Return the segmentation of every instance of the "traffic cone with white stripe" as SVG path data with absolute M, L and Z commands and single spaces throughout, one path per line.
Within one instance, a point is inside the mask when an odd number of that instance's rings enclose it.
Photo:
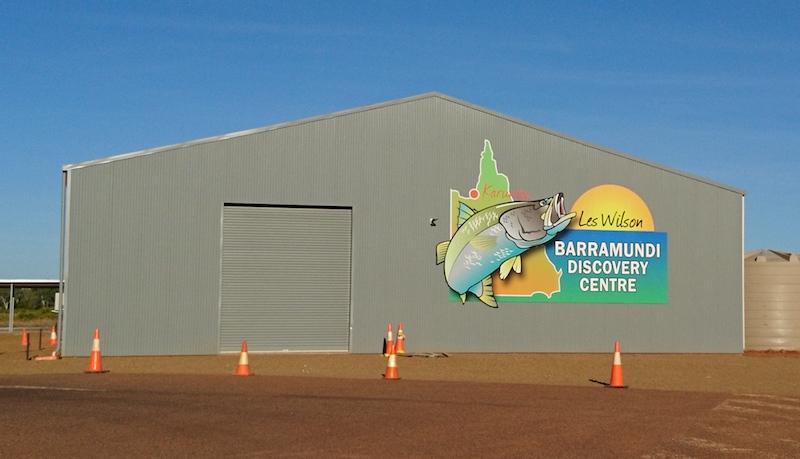
M 88 370 L 84 373 L 104 373 L 109 371 L 107 370 L 103 370 L 102 368 L 100 348 L 99 329 L 95 329 L 94 335 L 90 357 L 90 361 Z
M 397 334 L 396 351 L 397 355 L 401 355 L 405 353 L 404 346 L 404 340 L 405 336 L 403 332 L 403 328 L 402 323 L 399 323 L 398 328 Z
M 389 357 L 391 352 L 394 347 L 393 337 L 391 324 L 388 325 L 387 338 L 385 343 L 384 352 L 384 357 Z
M 390 380 L 398 380 L 400 379 L 398 371 L 397 362 L 397 357 L 394 345 L 393 347 L 392 345 L 388 359 L 388 362 L 385 374 L 383 375 L 383 379 Z
M 612 368 L 611 379 L 610 383 L 605 387 L 616 388 L 627 388 L 628 386 L 624 385 L 619 342 L 615 342 L 614 357 Z
M 239 376 L 249 376 L 253 374 L 250 371 L 248 354 L 246 341 L 243 341 L 241 349 L 241 352 L 236 372 L 235 371 L 234 375 Z
M 57 344 L 57 335 L 55 326 L 54 325 L 51 329 L 51 331 L 49 343 L 50 346 L 53 346 Z

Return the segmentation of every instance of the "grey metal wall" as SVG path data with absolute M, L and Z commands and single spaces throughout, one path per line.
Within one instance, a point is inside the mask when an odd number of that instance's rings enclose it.
M 407 351 L 490 352 L 608 352 L 614 340 L 622 342 L 626 352 L 740 352 L 742 348 L 742 192 L 580 141 L 438 94 L 430 94 L 287 124 L 66 167 L 69 174 L 66 278 L 68 307 L 65 317 L 64 355 L 89 355 L 92 329 L 103 328 L 103 353 L 136 355 L 217 353 L 219 349 L 220 221 L 224 202 L 282 205 L 333 206 L 353 208 L 351 352 L 380 352 L 387 323 L 404 322 Z M 633 190 L 649 205 L 657 230 L 669 233 L 669 304 L 663 305 L 502 303 L 496 310 L 476 303 L 450 303 L 441 265 L 435 265 L 435 245 L 449 238 L 446 225 L 429 226 L 429 218 L 448 219 L 450 188 L 466 191 L 475 185 L 484 139 L 491 140 L 499 170 L 507 175 L 512 185 L 530 191 L 535 199 L 564 191 L 569 205 L 585 191 L 597 185 L 615 183 Z

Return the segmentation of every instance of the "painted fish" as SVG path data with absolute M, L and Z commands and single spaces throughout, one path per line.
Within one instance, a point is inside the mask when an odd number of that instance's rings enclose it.
M 531 248 L 545 244 L 566 228 L 576 213 L 566 213 L 563 193 L 557 193 L 553 197 L 534 201 L 511 202 L 488 207 L 477 212 L 462 202 L 459 209 L 458 228 L 451 240 L 440 243 L 436 248 L 437 264 L 444 263 L 445 278 L 450 288 L 459 294 L 463 304 L 469 291 L 488 306 L 497 307 L 491 283 L 491 273 L 500 270 L 500 279 L 504 279 L 513 271 L 521 273 L 520 255 Z

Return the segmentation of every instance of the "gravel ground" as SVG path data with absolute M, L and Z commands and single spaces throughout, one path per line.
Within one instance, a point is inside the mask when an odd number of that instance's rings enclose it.
M 796 352 L 772 352 L 737 354 L 626 354 L 623 346 L 621 354 L 625 384 L 633 388 L 665 390 L 800 396 L 800 355 Z M 568 386 L 596 386 L 609 382 L 614 353 L 605 354 L 455 354 L 435 357 L 406 355 L 398 358 L 398 371 L 401 379 L 412 380 L 508 383 Z M 248 353 L 251 373 L 258 375 L 323 377 L 355 379 L 381 379 L 389 360 L 378 354 L 266 354 Z M 239 353 L 203 356 L 135 357 L 102 357 L 103 369 L 115 374 L 197 374 L 216 375 L 233 374 L 238 364 Z M 88 369 L 89 359 L 78 357 L 55 360 L 27 360 L 20 333 L 0 332 L 0 375 L 72 374 L 81 373 Z M 47 345 L 49 333 L 39 350 L 38 334 L 32 338 L 28 356 L 50 356 L 54 348 Z

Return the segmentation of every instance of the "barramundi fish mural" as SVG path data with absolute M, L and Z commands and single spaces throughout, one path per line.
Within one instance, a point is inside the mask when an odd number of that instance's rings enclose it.
M 492 285 L 492 274 L 498 270 L 500 279 L 506 279 L 512 271 L 520 274 L 522 265 L 520 256 L 530 249 L 547 243 L 568 226 L 577 213 L 566 212 L 563 194 L 559 192 L 548 198 L 532 201 L 512 201 L 476 210 L 461 201 L 458 211 L 458 228 L 450 240 L 439 243 L 436 248 L 436 264 L 444 264 L 444 276 L 449 287 L 459 295 L 463 304 L 467 298 L 467 293 L 471 293 L 488 306 L 497 307 Z

